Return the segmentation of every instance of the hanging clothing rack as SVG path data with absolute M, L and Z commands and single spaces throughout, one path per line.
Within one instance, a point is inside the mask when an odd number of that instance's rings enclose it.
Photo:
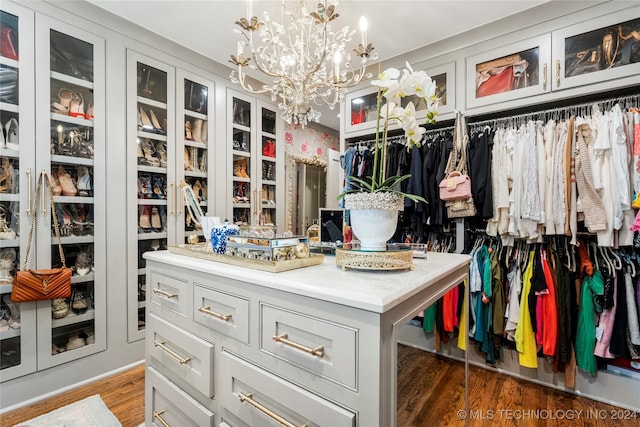
M 364 145 L 368 146 L 372 145 L 377 141 L 374 139 L 369 139 L 367 140 L 359 140 L 351 141 L 347 143 L 350 146 L 360 146 Z M 403 135 L 397 135 L 399 136 L 395 136 L 387 137 L 387 143 L 393 143 L 398 142 L 406 137 Z
M 607 110 L 619 103 L 623 104 L 623 108 L 636 108 L 640 106 L 640 94 L 635 94 L 610 98 L 588 102 L 559 107 L 521 114 L 485 120 L 476 121 L 474 122 L 472 117 L 466 119 L 471 129 L 476 129 L 488 125 L 494 127 L 508 125 L 518 125 L 529 120 L 544 120 L 551 117 L 555 119 L 567 117 L 567 112 L 571 115 L 584 114 L 590 114 L 594 105 L 601 106 L 601 110 Z

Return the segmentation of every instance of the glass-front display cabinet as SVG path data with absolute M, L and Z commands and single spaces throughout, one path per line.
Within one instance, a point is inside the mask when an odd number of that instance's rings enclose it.
M 24 254 L 31 216 L 29 206 L 30 201 L 26 189 L 33 185 L 33 176 L 35 168 L 34 125 L 35 114 L 33 101 L 29 97 L 29 89 L 34 83 L 33 55 L 34 51 L 33 24 L 33 13 L 13 4 L 2 4 L 0 12 L 0 124 L 2 140 L 0 146 L 0 381 L 6 381 L 35 371 L 37 366 L 36 353 L 37 323 L 35 302 L 15 303 L 10 299 L 15 273 L 20 267 L 21 258 Z M 31 267 L 36 258 L 32 255 Z
M 176 213 L 180 207 L 178 182 L 174 169 L 168 166 L 174 164 L 175 142 L 175 68 L 129 50 L 127 61 L 127 115 L 128 119 L 127 140 L 127 199 L 128 213 L 127 217 L 128 253 L 128 307 L 127 312 L 128 338 L 130 342 L 144 338 L 146 281 L 144 253 L 151 250 L 166 249 L 168 244 L 175 243 L 169 231 L 175 229 Z
M 37 302 L 38 340 L 38 370 L 43 369 L 106 349 L 106 226 L 105 105 L 105 41 L 93 35 L 39 15 L 36 18 L 36 166 L 32 174 L 32 182 L 36 182 L 43 171 L 47 178 L 40 189 L 40 206 L 31 206 L 31 214 L 36 216 L 35 238 L 37 243 L 34 264 L 38 268 L 53 268 L 65 264 L 73 269 L 71 297 Z M 58 221 L 64 261 L 59 251 L 58 240 L 53 225 L 54 217 Z M 30 196 L 34 188 L 30 182 L 25 189 Z
M 210 168 L 214 165 L 213 158 L 214 150 L 209 147 L 209 134 L 213 132 L 213 111 L 212 96 L 208 95 L 214 93 L 214 86 L 213 82 L 191 73 L 177 69 L 177 96 L 178 104 L 177 121 L 180 125 L 177 130 L 176 158 L 182 157 L 183 161 L 176 165 L 177 180 L 180 184 L 178 190 L 186 184 L 191 187 L 203 214 L 207 214 L 211 210 L 209 207 L 212 200 L 209 189 L 214 190 L 208 179 Z M 201 242 L 205 240 L 197 215 L 185 202 L 182 192 L 179 192 L 178 215 L 176 234 L 176 241 L 182 243 L 192 243 Z
M 275 182 L 284 180 L 284 148 L 283 143 L 284 125 L 275 106 L 262 101 L 228 89 L 228 115 L 230 122 L 228 129 L 228 144 L 227 149 L 230 153 L 231 213 L 230 217 L 236 225 L 274 225 L 278 227 L 278 232 L 283 232 L 284 214 L 284 185 L 277 186 Z
M 554 88 L 563 89 L 601 82 L 607 80 L 640 75 L 640 6 L 637 6 L 606 15 L 565 28 L 552 33 L 553 47 L 553 80 Z

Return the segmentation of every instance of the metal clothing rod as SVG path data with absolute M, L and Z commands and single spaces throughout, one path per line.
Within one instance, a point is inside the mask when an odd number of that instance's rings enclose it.
M 493 125 L 530 119 L 531 120 L 542 120 L 550 115 L 567 113 L 568 112 L 576 113 L 578 110 L 583 109 L 591 108 L 595 105 L 600 105 L 610 108 L 617 103 L 622 103 L 626 107 L 638 107 L 640 104 L 640 94 L 636 94 L 599 100 L 588 102 L 549 109 L 517 115 L 508 116 L 480 121 L 472 122 L 472 117 L 467 118 L 468 126 L 475 128 L 485 125 Z

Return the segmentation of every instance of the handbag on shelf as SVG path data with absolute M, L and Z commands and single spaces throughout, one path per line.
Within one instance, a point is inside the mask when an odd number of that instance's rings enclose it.
M 17 272 L 14 280 L 10 299 L 15 302 L 22 302 L 71 297 L 71 280 L 72 270 L 66 266 L 66 262 L 61 241 L 59 226 L 49 179 L 46 174 L 41 173 L 36 189 L 32 211 L 33 212 L 22 270 Z M 40 193 L 40 187 L 46 184 L 48 190 L 52 212 L 53 220 L 62 267 L 56 268 L 36 270 L 28 269 L 28 260 L 37 216 L 36 212 Z
M 466 121 L 460 112 L 457 111 L 454 132 L 454 143 L 447 164 L 445 172 L 446 176 L 439 184 L 439 191 L 440 199 L 444 201 L 447 209 L 447 214 L 449 218 L 455 218 L 475 216 L 477 212 L 471 192 L 471 180 L 467 173 L 467 151 L 468 135 L 466 129 Z

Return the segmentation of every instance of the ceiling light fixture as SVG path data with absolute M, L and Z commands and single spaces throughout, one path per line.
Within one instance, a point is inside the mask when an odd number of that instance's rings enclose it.
M 248 6 L 248 17 L 239 19 L 236 23 L 242 30 L 235 30 L 244 36 L 244 40 L 238 41 L 236 55 L 231 55 L 230 62 L 238 68 L 231 73 L 231 81 L 250 93 L 270 93 L 272 101 L 277 102 L 283 119 L 288 123 L 299 124 L 304 127 L 310 121 L 318 122 L 321 113 L 313 106 L 327 104 L 331 110 L 343 100 L 348 87 L 356 86 L 364 77 L 370 78 L 371 74 L 366 72 L 366 64 L 377 59 L 377 53 L 371 53 L 373 46 L 367 42 L 367 21 L 363 16 L 360 21 L 361 41 L 353 51 L 359 60 L 357 65 L 352 63 L 351 53 L 347 51 L 346 44 L 350 42 L 356 30 L 350 30 L 348 26 L 334 32 L 329 23 L 339 16 L 336 10 L 337 2 L 320 1 L 311 12 L 306 7 L 304 0 L 282 1 L 282 25 L 271 20 L 268 13 L 264 11 L 264 21 L 253 15 L 251 0 Z M 245 70 L 247 66 L 263 73 L 273 81 L 255 89 L 247 82 Z M 249 57 L 244 54 L 244 47 L 249 49 Z

